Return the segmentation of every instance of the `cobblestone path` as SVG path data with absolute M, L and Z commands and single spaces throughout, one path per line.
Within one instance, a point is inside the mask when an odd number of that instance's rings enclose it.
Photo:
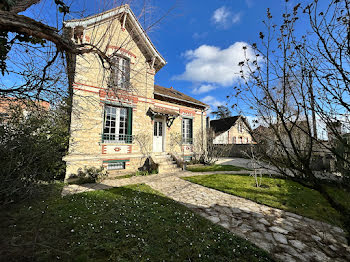
M 116 180 L 107 180 L 100 184 L 96 184 L 84 186 L 69 186 L 64 189 L 62 193 L 63 195 L 72 193 L 116 187 L 131 184 L 144 183 L 172 199 L 186 206 L 214 223 L 218 224 L 229 230 L 235 234 L 247 239 L 270 253 L 276 258 L 281 261 L 318 261 L 323 262 L 344 261 L 350 261 L 350 248 L 346 243 L 345 234 L 343 230 L 337 227 L 274 208 L 259 204 L 249 200 L 204 187 L 181 179 L 180 177 L 209 174 L 205 173 L 180 172 L 175 174 L 171 174 L 155 175 Z M 242 173 L 240 172 L 229 172 L 232 173 Z

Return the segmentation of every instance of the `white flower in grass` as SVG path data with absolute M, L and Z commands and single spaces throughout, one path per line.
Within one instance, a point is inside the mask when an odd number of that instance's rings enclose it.
M 75 232 L 74 229 L 71 229 L 71 232 L 74 233 Z

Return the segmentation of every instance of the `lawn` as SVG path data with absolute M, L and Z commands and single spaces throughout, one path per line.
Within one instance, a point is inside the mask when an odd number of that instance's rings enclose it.
M 160 195 L 149 187 L 144 185 L 136 185 L 102 191 L 89 192 L 61 198 L 59 193 L 63 185 L 47 186 L 46 193 L 40 198 L 36 198 L 36 203 L 17 205 L 0 210 L 0 221 L 2 232 L 0 239 L 0 261 L 26 261 L 30 260 L 39 261 L 182 261 L 273 261 L 268 254 L 247 241 L 235 236 L 224 229 L 193 213 L 185 207 L 171 200 Z
M 246 168 L 230 165 L 207 165 L 209 166 L 203 165 L 190 165 L 185 168 L 189 171 L 194 172 L 203 172 L 222 171 L 236 171 L 247 170 L 251 170 Z
M 263 177 L 263 187 L 256 187 L 254 177 L 246 175 L 218 174 L 212 174 L 214 175 L 196 176 L 184 178 L 185 180 L 228 193 L 249 199 L 262 204 L 281 209 L 318 220 L 341 226 L 341 218 L 339 213 L 333 209 L 323 196 L 317 191 L 304 187 L 298 183 L 288 180 L 276 178 Z M 337 196 L 337 201 L 341 201 L 342 205 L 350 205 L 347 199 L 350 199 L 350 193 L 339 189 L 329 188 L 329 192 Z

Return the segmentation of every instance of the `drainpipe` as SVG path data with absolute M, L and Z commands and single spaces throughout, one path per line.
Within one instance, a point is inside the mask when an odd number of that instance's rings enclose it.
M 201 112 L 201 124 L 202 138 L 202 148 L 201 148 L 203 151 L 204 147 L 204 137 L 203 122 L 203 109 Z M 203 153 L 202 151 L 201 153 Z

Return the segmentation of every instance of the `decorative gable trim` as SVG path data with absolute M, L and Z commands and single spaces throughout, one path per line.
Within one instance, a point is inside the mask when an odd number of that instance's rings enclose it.
M 137 19 L 135 15 L 130 8 L 129 5 L 126 4 L 110 10 L 105 12 L 88 17 L 80 19 L 75 19 L 64 21 L 64 26 L 74 28 L 78 26 L 87 27 L 90 25 L 95 24 L 122 14 L 124 14 L 125 19 L 128 19 L 136 30 L 137 35 L 140 36 L 144 43 L 144 45 L 151 56 L 158 60 L 159 65 L 158 70 L 163 67 L 166 63 L 165 59 L 161 55 L 158 51 L 153 44 Z

